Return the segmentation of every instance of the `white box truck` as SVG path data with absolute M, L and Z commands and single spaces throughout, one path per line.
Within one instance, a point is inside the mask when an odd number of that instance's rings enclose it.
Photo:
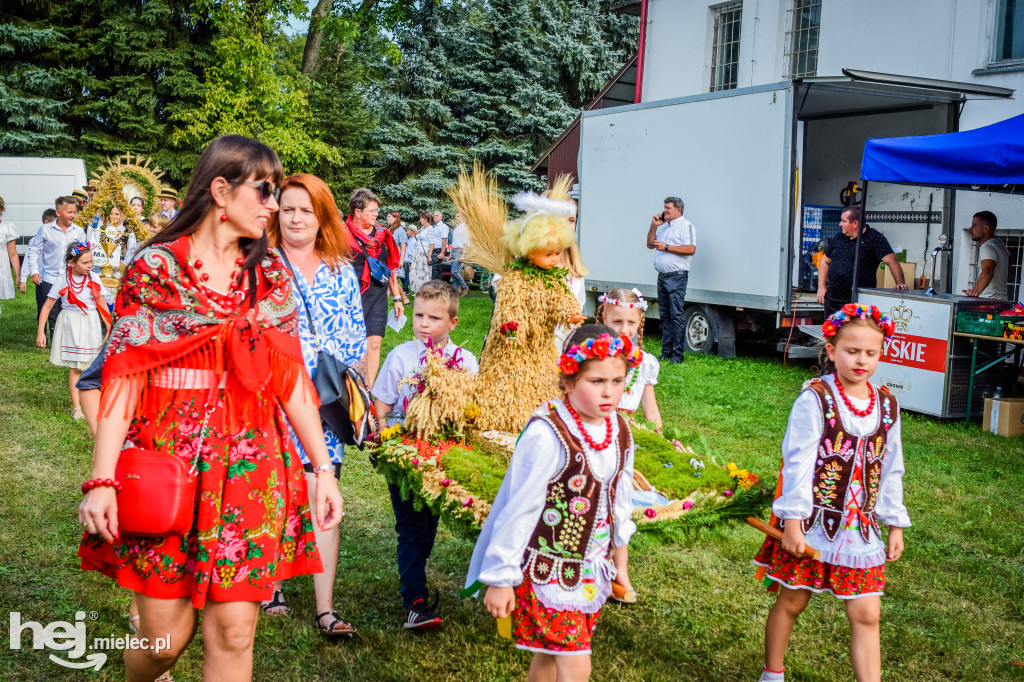
M 48 208 L 54 208 L 55 198 L 68 194 L 86 184 L 87 180 L 85 163 L 82 159 L 26 157 L 0 157 L 0 195 L 5 199 L 6 207 L 2 220 L 13 225 L 19 237 L 17 244 L 18 253 L 24 255 L 28 243 L 40 226 L 41 215 Z
M 967 94 L 1003 98 L 1013 91 L 974 85 L 847 71 L 842 78 L 813 78 L 583 112 L 579 158 L 580 250 L 590 273 L 586 280 L 589 297 L 615 287 L 637 288 L 655 304 L 657 275 L 645 240 L 652 216 L 662 211 L 664 198 L 677 195 L 685 201 L 684 216 L 695 224 L 697 246 L 688 283 L 686 337 L 687 350 L 733 356 L 737 335 L 779 341 L 794 327 L 820 322 L 822 310 L 815 297 L 816 274 L 809 262 L 803 207 L 840 206 L 840 193 L 850 180 L 859 180 L 864 141 L 871 138 L 953 132 Z M 897 253 L 906 248 L 909 262 L 919 261 L 917 272 L 926 271 L 924 258 L 943 233 L 953 235 L 949 223 L 954 193 L 948 190 L 869 183 L 868 223 L 885 234 Z M 647 313 L 657 317 L 656 304 Z

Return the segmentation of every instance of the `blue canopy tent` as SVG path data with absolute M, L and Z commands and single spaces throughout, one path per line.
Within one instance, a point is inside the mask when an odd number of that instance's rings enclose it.
M 967 131 L 923 136 L 871 139 L 865 143 L 861 172 L 864 187 L 862 209 L 866 223 L 867 186 L 870 181 L 931 186 L 962 190 L 1007 193 L 1024 193 L 1024 114 L 991 125 Z M 855 297 L 857 290 L 857 267 L 860 251 L 860 234 L 858 234 L 855 255 L 853 290 Z

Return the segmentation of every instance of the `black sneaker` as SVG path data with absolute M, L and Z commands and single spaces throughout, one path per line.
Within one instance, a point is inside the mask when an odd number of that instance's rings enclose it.
M 443 625 L 442 619 L 433 611 L 424 598 L 420 598 L 415 600 L 407 611 L 406 619 L 403 625 L 404 629 L 425 629 L 438 628 Z

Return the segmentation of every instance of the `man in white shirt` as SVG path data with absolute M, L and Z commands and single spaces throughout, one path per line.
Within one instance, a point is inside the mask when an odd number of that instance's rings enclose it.
M 85 231 L 73 222 L 77 216 L 79 208 L 78 201 L 71 196 L 62 196 L 56 200 L 55 205 L 57 216 L 54 221 L 41 226 L 28 245 L 24 266 L 21 271 L 20 290 L 25 293 L 29 278 L 35 285 L 35 293 L 37 305 L 37 320 L 51 288 L 66 270 L 65 254 L 71 244 L 87 241 Z M 48 315 L 48 326 L 51 337 L 61 305 L 59 297 Z
M 464 252 L 469 243 L 469 231 L 461 212 L 456 212 L 455 217 L 457 225 L 454 229 L 451 244 L 452 249 L 451 256 L 451 282 L 461 296 L 465 296 L 469 291 L 469 287 L 462 274 L 465 259 Z
M 997 217 L 990 211 L 981 211 L 973 216 L 970 232 L 972 240 L 979 243 L 978 266 L 978 279 L 973 287 L 964 291 L 965 295 L 993 299 L 1007 299 L 1008 264 L 1009 258 L 1008 250 L 1002 240 L 994 236 L 997 223 Z
M 652 218 L 646 242 L 647 248 L 655 250 L 654 266 L 658 273 L 658 301 L 662 332 L 662 348 L 661 360 L 681 364 L 684 359 L 685 316 L 684 312 L 685 298 L 691 259 L 696 250 L 695 229 L 691 222 L 683 218 L 683 201 L 678 197 L 669 197 L 664 200 L 664 212 Z
M 431 229 L 431 242 L 432 252 L 430 256 L 429 262 L 431 266 L 431 273 L 432 279 L 441 280 L 441 262 L 445 257 L 447 249 L 450 228 L 443 220 L 443 216 L 441 211 L 433 211 L 433 226 Z

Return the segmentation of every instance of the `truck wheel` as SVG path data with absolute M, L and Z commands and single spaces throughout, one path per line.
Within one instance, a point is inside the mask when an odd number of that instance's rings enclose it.
M 717 340 L 717 334 L 715 317 L 706 309 L 698 305 L 691 305 L 685 307 L 686 320 L 684 328 L 684 336 L 685 350 L 692 352 L 708 354 L 713 353 Z

